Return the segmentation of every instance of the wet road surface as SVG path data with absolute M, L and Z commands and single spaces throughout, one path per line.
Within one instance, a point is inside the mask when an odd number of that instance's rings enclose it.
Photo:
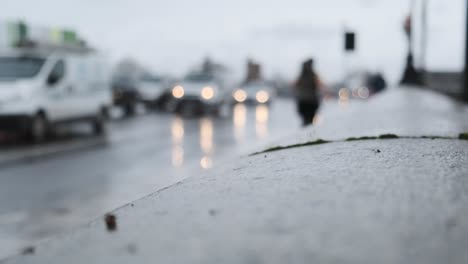
M 236 105 L 231 113 L 223 117 L 183 117 L 165 113 L 145 113 L 130 119 L 117 119 L 110 123 L 107 138 L 99 138 L 88 136 L 70 139 L 60 140 L 41 146 L 23 146 L 19 147 L 3 146 L 0 156 L 5 162 L 0 162 L 0 258 L 5 256 L 36 241 L 56 235 L 80 225 L 85 224 L 111 210 L 156 191 L 174 184 L 189 176 L 199 175 L 221 163 L 229 163 L 233 157 L 249 153 L 270 140 L 282 137 L 298 129 L 300 124 L 296 115 L 293 101 L 282 99 L 277 101 L 269 107 Z

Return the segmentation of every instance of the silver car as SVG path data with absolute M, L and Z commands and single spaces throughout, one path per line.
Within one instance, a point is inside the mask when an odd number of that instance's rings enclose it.
M 276 93 L 272 85 L 264 81 L 252 81 L 246 83 L 239 88 L 234 90 L 232 94 L 232 98 L 235 103 L 243 103 L 264 104 L 270 104 L 272 101 Z
M 204 73 L 191 73 L 181 81 L 177 83 L 172 87 L 171 94 L 170 110 L 173 110 L 177 112 L 190 114 L 211 113 L 218 114 L 225 100 L 225 93 L 219 80 L 217 80 L 215 76 Z

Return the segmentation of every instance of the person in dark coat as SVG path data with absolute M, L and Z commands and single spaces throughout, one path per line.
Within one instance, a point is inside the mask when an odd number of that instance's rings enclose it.
M 319 89 L 321 89 L 322 84 L 319 78 L 314 69 L 314 63 L 313 59 L 309 59 L 303 63 L 301 72 L 299 77 L 295 84 L 295 94 L 297 102 L 297 108 L 303 122 L 303 126 L 307 126 L 312 124 L 313 120 L 320 105 L 320 98 Z

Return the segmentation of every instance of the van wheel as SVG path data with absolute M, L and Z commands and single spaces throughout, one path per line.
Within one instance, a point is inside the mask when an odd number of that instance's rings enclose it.
M 30 138 L 33 142 L 34 143 L 43 143 L 47 138 L 49 127 L 48 129 L 48 124 L 47 120 L 43 114 L 36 114 L 38 115 L 34 116 L 31 122 L 30 130 L 29 134 Z
M 96 135 L 101 135 L 105 134 L 106 130 L 105 125 L 105 119 L 106 121 L 105 113 L 102 111 L 100 111 L 95 117 L 93 121 L 93 133 Z

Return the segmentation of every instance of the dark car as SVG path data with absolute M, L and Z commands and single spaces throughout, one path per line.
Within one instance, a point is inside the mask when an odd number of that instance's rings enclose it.
M 120 76 L 115 78 L 114 78 L 112 86 L 113 98 L 113 102 L 114 106 L 121 107 L 126 115 L 130 115 L 134 114 L 137 103 L 140 101 L 140 95 L 137 88 L 138 84 L 137 79 L 129 76 Z
M 147 74 L 146 74 L 141 77 L 137 83 L 137 89 L 141 102 L 148 108 L 163 108 L 164 105 L 166 105 L 167 101 L 171 99 L 171 92 L 168 78 Z

